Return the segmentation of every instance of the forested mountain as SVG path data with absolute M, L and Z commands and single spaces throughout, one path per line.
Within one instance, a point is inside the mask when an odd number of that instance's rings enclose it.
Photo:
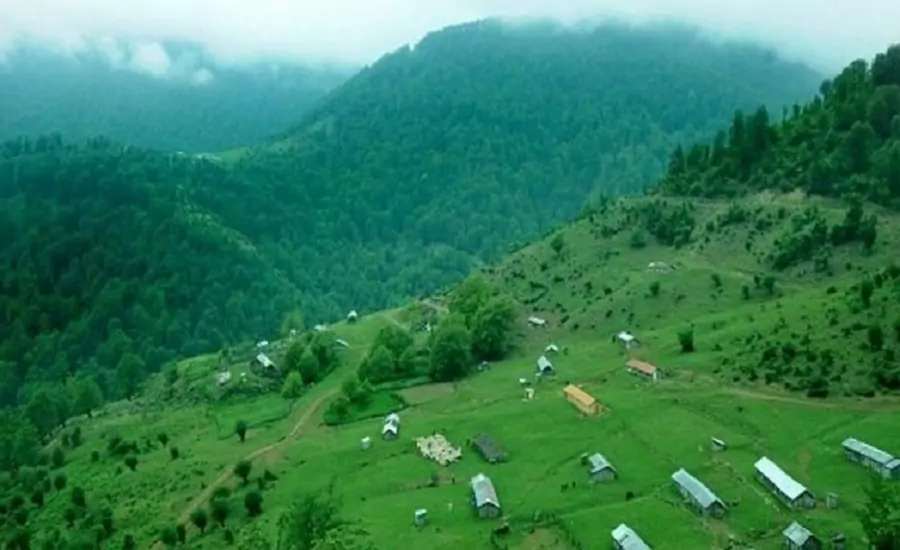
M 0 387 L 4 402 L 12 402 L 23 382 L 60 381 L 73 372 L 94 375 L 107 396 L 130 395 L 136 381 L 171 357 L 213 350 L 236 340 L 265 337 L 276 331 L 285 312 L 299 308 L 311 324 L 343 315 L 347 310 L 378 308 L 455 281 L 478 262 L 496 258 L 515 241 L 528 239 L 578 212 L 591 192 L 636 193 L 662 174 L 668 154 L 677 143 L 711 136 L 732 117 L 733 108 L 764 104 L 775 110 L 813 92 L 821 80 L 814 72 L 752 45 L 710 43 L 690 28 L 606 26 L 575 31 L 542 24 L 508 27 L 489 20 L 432 33 L 416 46 L 389 54 L 331 93 L 299 126 L 262 146 L 223 156 L 226 162 L 151 152 L 98 139 L 79 145 L 65 144 L 57 137 L 13 141 L 0 148 L 0 221 L 4 238 L 0 256 L 0 359 L 8 363 Z
M 192 48 L 170 44 L 161 54 L 160 70 L 166 68 L 166 74 L 153 75 L 138 71 L 139 67 L 119 66 L 98 52 L 75 55 L 63 55 L 32 48 L 15 49 L 0 67 L 0 140 L 58 132 L 70 139 L 90 138 L 102 135 L 121 142 L 152 148 L 197 152 L 223 149 L 252 144 L 283 130 L 285 125 L 300 118 L 312 105 L 351 74 L 349 70 L 281 65 L 262 65 L 235 67 L 217 65 Z
M 870 64 L 861 59 L 851 63 L 837 77 L 822 84 L 818 95 L 804 106 L 795 106 L 789 119 L 775 123 L 764 109 L 736 114 L 729 128 L 721 132 L 710 143 L 697 143 L 687 150 L 680 147 L 674 150 L 667 175 L 658 189 L 661 193 L 709 197 L 730 197 L 765 189 L 784 191 L 802 190 L 810 194 L 837 197 L 853 196 L 894 208 L 900 208 L 900 45 L 894 45 L 876 56 Z

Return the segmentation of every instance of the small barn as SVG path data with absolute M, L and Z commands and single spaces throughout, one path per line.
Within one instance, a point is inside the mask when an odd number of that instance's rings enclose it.
M 563 393 L 566 399 L 584 414 L 589 415 L 593 415 L 597 414 L 601 411 L 601 407 L 593 397 L 577 386 L 570 384 L 563 389 Z
M 636 359 L 630 359 L 627 363 L 628 372 L 648 380 L 657 381 L 659 377 L 659 369 L 654 365 L 647 362 Z
M 636 532 L 625 524 L 621 524 L 611 531 L 613 542 L 613 548 L 616 550 L 650 550 L 650 548 Z
M 721 518 L 725 515 L 726 509 L 724 504 L 710 488 L 682 468 L 675 472 L 671 477 L 679 493 L 701 514 L 717 518 Z
M 552 344 L 547 345 L 545 349 L 545 354 L 556 353 L 560 352 L 559 351 L 559 347 L 555 344 L 550 343 Z
M 858 463 L 876 472 L 884 478 L 900 478 L 900 460 L 889 453 L 871 445 L 854 438 L 848 438 L 842 442 L 842 447 L 845 455 L 848 460 Z
M 349 348 L 350 344 L 345 340 L 339 338 L 335 340 L 335 344 L 341 347 L 345 348 Z
M 541 355 L 536 362 L 537 372 L 540 376 L 545 376 L 554 374 L 554 368 L 552 364 L 545 355 Z
M 473 496 L 473 504 L 480 518 L 495 518 L 499 516 L 501 511 L 500 503 L 494 486 L 490 478 L 482 473 L 479 473 L 471 479 L 470 484 Z
M 790 524 L 783 532 L 784 540 L 784 547 L 789 550 L 821 550 L 823 546 L 822 542 L 810 531 L 796 521 Z
M 544 327 L 546 324 L 546 320 L 535 316 L 530 316 L 527 321 L 529 325 L 536 328 L 540 327 Z
M 382 438 L 388 440 L 392 440 L 396 439 L 399 435 L 399 425 L 391 423 L 385 423 L 382 429 Z
M 418 527 L 422 527 L 426 525 L 427 521 L 427 509 L 417 509 L 414 513 L 414 524 Z
M 266 340 L 262 340 L 262 341 L 257 342 L 256 347 L 259 349 L 263 349 L 268 347 L 270 343 Z
M 757 479 L 790 508 L 797 509 L 807 509 L 815 507 L 815 498 L 807 488 L 787 474 L 776 464 L 767 457 L 761 457 L 754 465 Z
M 347 314 L 346 319 L 348 323 L 355 323 L 358 319 L 359 316 L 357 311 L 356 310 L 352 310 Z
M 267 370 L 275 367 L 274 363 L 268 356 L 263 353 L 258 353 L 255 358 L 255 362 L 264 370 Z
M 632 334 L 626 331 L 622 331 L 615 335 L 613 339 L 615 341 L 622 345 L 626 349 L 631 349 L 639 345 L 639 342 L 636 337 Z
M 601 453 L 594 453 L 587 458 L 589 466 L 589 474 L 592 481 L 599 482 L 614 480 L 617 476 L 617 472 L 606 458 Z
M 710 449 L 715 452 L 721 452 L 727 449 L 727 445 L 725 441 L 721 439 L 715 437 L 711 437 L 710 442 Z
M 360 441 L 360 448 L 363 450 L 368 450 L 371 446 L 371 437 L 367 436 L 363 437 Z
M 500 445 L 488 434 L 480 434 L 471 440 L 471 447 L 488 462 L 493 464 L 507 461 L 507 455 Z

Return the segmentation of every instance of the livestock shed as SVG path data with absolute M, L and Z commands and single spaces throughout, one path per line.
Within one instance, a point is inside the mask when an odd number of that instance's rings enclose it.
M 383 425 L 382 432 L 382 438 L 388 440 L 392 440 L 396 439 L 399 435 L 399 425 L 392 423 L 387 423 Z
M 552 364 L 546 356 L 543 355 L 538 358 L 536 365 L 537 367 L 537 371 L 541 376 L 553 374 L 554 373 L 554 369 Z
M 501 506 L 491 479 L 482 473 L 479 473 L 471 479 L 470 484 L 473 495 L 473 504 L 480 518 L 495 518 L 499 516 L 501 511 Z
M 616 550 L 651 550 L 650 548 L 636 532 L 625 524 L 621 524 L 611 531 L 613 542 L 613 548 Z
M 616 479 L 617 473 L 609 461 L 600 453 L 594 453 L 587 458 L 588 463 L 590 468 L 589 471 L 590 476 L 593 481 L 601 482 Z
M 570 384 L 563 389 L 564 397 L 583 413 L 587 415 L 594 415 L 600 413 L 601 407 L 593 397 L 577 386 Z
M 878 448 L 854 438 L 848 438 L 841 443 L 847 459 L 860 464 L 876 472 L 884 478 L 900 478 L 900 459 Z
M 702 514 L 718 518 L 725 516 L 726 509 L 725 505 L 714 492 L 699 480 L 682 468 L 672 474 L 671 478 L 680 494 L 688 500 L 694 508 Z
M 472 448 L 476 450 L 484 459 L 490 463 L 497 463 L 507 461 L 507 455 L 499 444 L 489 434 L 481 434 L 472 439 L 471 444 Z
M 806 487 L 794 479 L 767 457 L 762 457 L 754 465 L 757 479 L 789 507 L 794 509 L 801 508 L 815 508 L 815 498 Z
M 659 369 L 654 365 L 647 362 L 636 359 L 630 359 L 627 363 L 628 372 L 649 380 L 657 381 L 659 377 Z
M 628 332 L 622 331 L 617 334 L 612 340 L 619 342 L 623 347 L 627 349 L 631 349 L 636 346 L 637 346 L 639 342 L 635 336 Z
M 546 324 L 546 320 L 535 316 L 530 316 L 528 319 L 528 323 L 533 327 L 544 327 Z
M 790 524 L 783 532 L 784 540 L 784 547 L 789 550 L 821 550 L 823 546 L 822 542 L 810 531 L 796 521 Z

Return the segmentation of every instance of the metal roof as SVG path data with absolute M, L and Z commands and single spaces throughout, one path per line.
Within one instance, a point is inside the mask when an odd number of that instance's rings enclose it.
M 611 533 L 612 537 L 620 546 L 624 550 L 650 550 L 650 548 L 641 538 L 637 533 L 625 524 L 619 524 Z
M 552 363 L 543 355 L 538 358 L 537 363 L 537 367 L 539 371 L 543 371 L 548 369 L 552 370 Z
M 383 425 L 382 434 L 386 434 L 386 433 L 390 432 L 396 435 L 399 433 L 399 428 L 397 424 L 391 423 L 387 423 Z
M 790 500 L 794 500 L 803 494 L 809 492 L 808 489 L 785 472 L 776 464 L 766 457 L 762 457 L 754 465 L 755 469 L 773 484 L 784 496 Z
M 869 444 L 853 438 L 848 438 L 842 442 L 842 447 L 855 452 L 866 457 L 875 462 L 884 466 L 895 460 L 894 456 Z
M 703 483 L 694 477 L 682 468 L 675 472 L 671 477 L 674 482 L 691 494 L 698 504 L 706 509 L 716 502 L 724 507 L 724 503 Z
M 479 508 L 486 504 L 490 504 L 500 509 L 500 504 L 494 487 L 490 479 L 481 472 L 471 479 L 470 483 L 475 499 L 475 506 Z
M 783 530 L 783 535 L 799 547 L 802 547 L 809 539 L 814 538 L 813 533 L 797 522 L 796 521 L 791 523 L 788 527 Z
M 607 469 L 615 470 L 610 463 L 601 453 L 595 453 L 588 457 L 589 462 L 591 466 L 591 473 L 595 473 L 603 470 L 609 468 Z

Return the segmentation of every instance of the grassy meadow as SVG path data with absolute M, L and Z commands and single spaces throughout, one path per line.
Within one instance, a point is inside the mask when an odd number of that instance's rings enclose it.
M 164 527 L 186 520 L 187 511 L 220 485 L 231 489 L 229 527 L 243 548 L 259 548 L 260 537 L 273 538 L 278 517 L 303 493 L 335 483 L 346 516 L 364 526 L 377 548 L 492 549 L 490 534 L 502 521 L 476 519 L 470 504 L 469 478 L 481 471 L 492 478 L 512 532 L 500 541 L 510 549 L 609 548 L 611 529 L 624 521 L 657 550 L 724 549 L 733 540 L 761 550 L 782 548 L 781 530 L 796 519 L 824 540 L 843 532 L 852 548 L 864 541 L 858 515 L 870 473 L 844 460 L 839 443 L 850 435 L 895 452 L 900 400 L 871 390 L 866 371 L 874 353 L 866 348 L 865 326 L 889 321 L 897 300 L 897 281 L 883 280 L 865 308 L 858 301 L 860 279 L 885 268 L 900 239 L 896 219 L 881 215 L 877 249 L 864 255 L 855 244 L 833 249 L 828 270 L 813 271 L 808 262 L 777 273 L 771 290 L 756 282 L 767 273 L 763 254 L 789 226 L 791 212 L 809 205 L 789 198 L 772 206 L 759 197 L 757 219 L 770 213 L 773 224 L 762 231 L 751 222 L 714 227 L 729 205 L 699 202 L 694 242 L 678 249 L 651 243 L 635 248 L 627 208 L 585 218 L 562 230 L 562 246 L 551 246 L 553 237 L 520 250 L 486 273 L 523 305 L 518 346 L 510 358 L 457 383 L 423 385 L 396 390 L 405 400 L 398 440 L 382 441 L 380 416 L 332 427 L 323 424 L 323 414 L 346 376 L 353 372 L 381 327 L 402 322 L 402 310 L 371 314 L 352 325 L 334 325 L 335 334 L 349 342 L 339 369 L 296 400 L 285 400 L 275 392 L 253 398 L 156 407 L 146 404 L 119 405 L 92 420 L 80 419 L 85 444 L 67 454 L 67 485 L 86 488 L 88 504 L 112 509 L 118 531 L 107 547 L 119 549 L 124 532 L 134 535 L 141 549 L 153 544 Z M 760 358 L 770 349 L 788 346 L 837 357 L 826 399 L 807 398 L 796 375 L 768 383 Z M 753 463 L 765 454 L 813 492 L 819 504 L 812 511 L 790 511 L 754 479 Z M 702 518 L 682 504 L 669 476 L 682 467 L 706 483 L 730 508 L 724 520 Z M 419 456 L 414 439 L 438 431 L 463 450 L 462 460 L 444 468 Z M 526 401 L 519 377 L 533 379 L 536 359 L 551 342 L 561 350 L 551 357 L 558 375 L 536 383 L 534 400 Z M 585 418 L 561 396 L 563 386 L 576 382 L 605 406 L 603 415 Z M 64 530 L 68 492 L 54 492 L 35 521 L 42 531 Z M 489 465 L 467 447 L 465 441 L 485 431 L 495 438 L 510 456 L 505 464 Z M 144 444 L 135 472 L 107 453 L 107 441 L 117 434 Z M 590 485 L 582 453 L 602 452 L 619 472 L 618 480 Z M 277 478 L 265 485 L 262 517 L 248 519 L 241 498 L 266 469 Z M 182 362 L 180 380 L 214 386 L 215 357 Z M 630 355 L 665 368 L 667 376 L 655 384 L 626 373 L 625 364 Z M 223 548 L 222 527 L 211 527 L 203 534 L 188 528 L 188 548 Z M 248 486 L 228 474 L 234 464 L 256 452 Z M 611 339 L 620 330 L 632 331 L 643 344 L 628 352 Z M 678 334 L 692 327 L 696 351 L 683 354 Z M 523 319 L 532 314 L 547 318 L 548 328 L 528 329 Z M 229 433 L 239 419 L 251 426 L 243 443 Z M 417 508 L 428 509 L 429 524 L 415 528 L 412 515 Z M 710 450 L 710 437 L 724 439 L 730 447 L 722 453 Z M 840 208 L 822 202 L 824 217 L 840 220 Z M 156 438 L 162 432 L 179 451 L 177 460 Z M 675 269 L 664 273 L 646 269 L 650 262 L 665 262 Z M 838 495 L 838 507 L 829 511 L 823 503 L 828 492 Z M 885 323 L 885 349 L 897 346 L 894 335 Z M 372 448 L 361 451 L 360 438 L 372 436 Z

